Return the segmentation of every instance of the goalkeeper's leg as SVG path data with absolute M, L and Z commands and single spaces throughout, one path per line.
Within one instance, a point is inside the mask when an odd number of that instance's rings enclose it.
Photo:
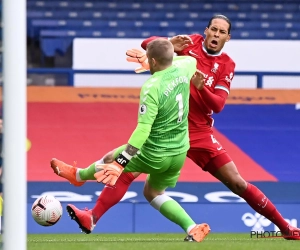
M 88 180 L 95 180 L 94 174 L 97 172 L 96 164 L 100 164 L 109 163 L 113 162 L 113 157 L 112 159 L 113 152 L 114 150 L 108 153 L 101 159 L 100 160 L 93 163 L 88 167 L 83 169 L 79 169 L 78 171 L 78 175 L 76 175 L 80 177 L 79 178 L 83 181 Z
M 80 179 L 81 181 L 92 180 L 96 180 L 94 176 L 94 175 L 97 171 L 97 169 L 96 165 L 99 164 L 106 164 L 111 163 L 114 161 L 115 151 L 119 150 L 124 147 L 125 148 L 124 144 L 123 146 L 122 146 L 111 151 L 106 154 L 99 160 L 93 163 L 88 167 L 84 169 L 78 169 L 78 175 L 77 175 Z
M 114 150 L 105 155 L 101 160 L 95 162 L 86 168 L 82 169 L 75 166 L 73 166 L 55 158 L 53 158 L 50 162 L 50 166 L 53 170 L 55 174 L 66 179 L 72 184 L 76 186 L 81 186 L 88 180 L 95 180 L 94 174 L 97 172 L 96 164 L 101 163 L 108 163 L 113 162 L 113 158 L 112 158 Z
M 161 214 L 171 221 L 175 223 L 181 227 L 188 235 L 185 239 L 185 241 L 194 241 L 199 242 L 203 241 L 207 234 L 209 233 L 210 229 L 209 225 L 205 223 L 197 225 L 193 220 L 180 205 L 180 204 L 164 193 L 164 191 L 157 191 L 151 187 L 147 180 L 145 185 L 144 192 L 145 197 L 154 208 L 158 210 Z
M 112 163 L 119 154 L 120 153 L 125 149 L 126 145 L 123 145 L 119 147 L 114 149 L 106 154 L 99 160 L 95 162 L 88 167 L 84 169 L 80 169 L 76 170 L 78 171 L 76 176 L 80 179 L 80 181 L 92 180 L 96 180 L 94 176 L 94 174 L 98 171 L 99 171 L 97 167 L 96 166 L 98 165 Z
M 50 166 L 53 170 L 55 174 L 66 179 L 72 184 L 76 186 L 81 186 L 88 180 L 95 180 L 94 174 L 97 172 L 96 164 L 110 163 L 113 162 L 114 158 L 114 153 L 115 149 L 106 154 L 102 159 L 91 164 L 91 165 L 84 169 L 80 168 L 67 164 L 66 163 L 55 158 L 53 158 L 50 162 Z
M 166 171 L 162 173 L 155 173 L 148 175 L 145 185 L 144 190 L 144 195 L 151 205 L 156 209 L 163 215 L 168 219 L 173 222 L 180 226 L 188 235 L 185 240 L 190 241 L 195 241 L 199 242 L 203 240 L 210 231 L 210 227 L 205 223 L 197 225 L 193 220 L 180 205 L 180 204 L 165 194 L 165 189 L 168 187 L 175 187 L 176 184 L 180 175 L 181 168 L 183 167 L 187 154 L 183 153 L 172 157 L 168 157 L 158 164 L 162 167 L 168 167 Z

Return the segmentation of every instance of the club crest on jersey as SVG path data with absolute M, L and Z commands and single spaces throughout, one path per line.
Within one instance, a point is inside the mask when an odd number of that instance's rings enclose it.
M 216 73 L 219 67 L 219 64 L 218 63 L 214 63 L 214 65 L 212 69 L 211 68 L 211 72 Z
M 211 87 L 214 81 L 214 80 L 213 76 L 211 76 L 207 79 L 206 80 L 205 85 Z
M 139 113 L 142 115 L 146 113 L 147 109 L 146 105 L 145 104 L 141 104 L 139 108 Z
M 231 83 L 233 77 L 233 73 L 232 72 L 229 74 L 229 78 L 227 75 L 225 78 L 225 80 L 229 83 Z

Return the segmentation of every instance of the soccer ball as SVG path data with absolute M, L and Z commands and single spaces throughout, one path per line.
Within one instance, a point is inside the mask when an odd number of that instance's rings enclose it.
M 33 219 L 40 225 L 45 226 L 52 226 L 58 222 L 62 215 L 62 207 L 60 202 L 54 197 L 50 195 L 44 195 L 36 199 L 32 206 L 31 210 Z

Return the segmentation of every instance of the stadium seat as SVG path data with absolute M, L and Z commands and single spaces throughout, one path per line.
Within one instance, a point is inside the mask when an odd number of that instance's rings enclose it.
M 300 30 L 300 4 L 298 0 L 278 1 L 273 0 L 267 1 L 254 1 L 243 0 L 232 2 L 224 0 L 212 0 L 208 2 L 203 0 L 190 0 L 186 1 L 178 0 L 163 1 L 157 0 L 131 0 L 121 1 L 99 0 L 27 0 L 27 31 L 30 38 L 41 41 L 43 49 L 47 55 L 53 55 L 54 51 L 64 52 L 74 37 L 92 37 L 133 38 L 146 37 L 154 35 L 165 36 L 171 36 L 184 33 L 202 33 L 212 15 L 217 14 L 224 14 L 232 20 L 232 37 L 236 39 L 300 39 L 298 30 Z
M 278 40 L 287 39 L 291 39 L 293 35 L 295 37 L 299 36 L 298 35 L 296 32 L 284 31 L 270 31 L 258 30 L 255 30 L 251 31 L 236 31 L 233 36 L 234 39 L 273 39 Z

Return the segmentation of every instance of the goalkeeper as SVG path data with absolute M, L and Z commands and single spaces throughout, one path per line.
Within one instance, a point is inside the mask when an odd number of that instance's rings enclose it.
M 210 231 L 209 226 L 205 223 L 197 225 L 179 204 L 163 192 L 168 187 L 175 187 L 186 158 L 187 150 L 189 149 L 188 126 L 187 118 L 189 107 L 190 81 L 196 71 L 196 60 L 188 56 L 177 57 L 173 59 L 174 49 L 172 43 L 165 39 L 156 39 L 148 44 L 146 52 L 150 70 L 151 76 L 143 85 L 141 89 L 138 116 L 138 123 L 127 144 L 113 150 L 114 159 L 108 164 L 104 164 L 103 160 L 96 162 L 86 169 L 77 169 L 54 158 L 51 162 L 51 166 L 56 174 L 67 179 L 73 184 L 79 186 L 83 184 L 85 180 L 96 180 L 110 186 L 114 186 L 122 172 L 135 173 L 147 173 L 148 175 L 144 188 L 144 196 L 152 206 L 168 219 L 177 224 L 188 234 L 185 240 L 201 242 Z M 76 221 L 85 233 L 90 233 L 98 220 L 92 210 L 80 210 L 73 205 L 69 204 L 67 210 L 72 219 Z

